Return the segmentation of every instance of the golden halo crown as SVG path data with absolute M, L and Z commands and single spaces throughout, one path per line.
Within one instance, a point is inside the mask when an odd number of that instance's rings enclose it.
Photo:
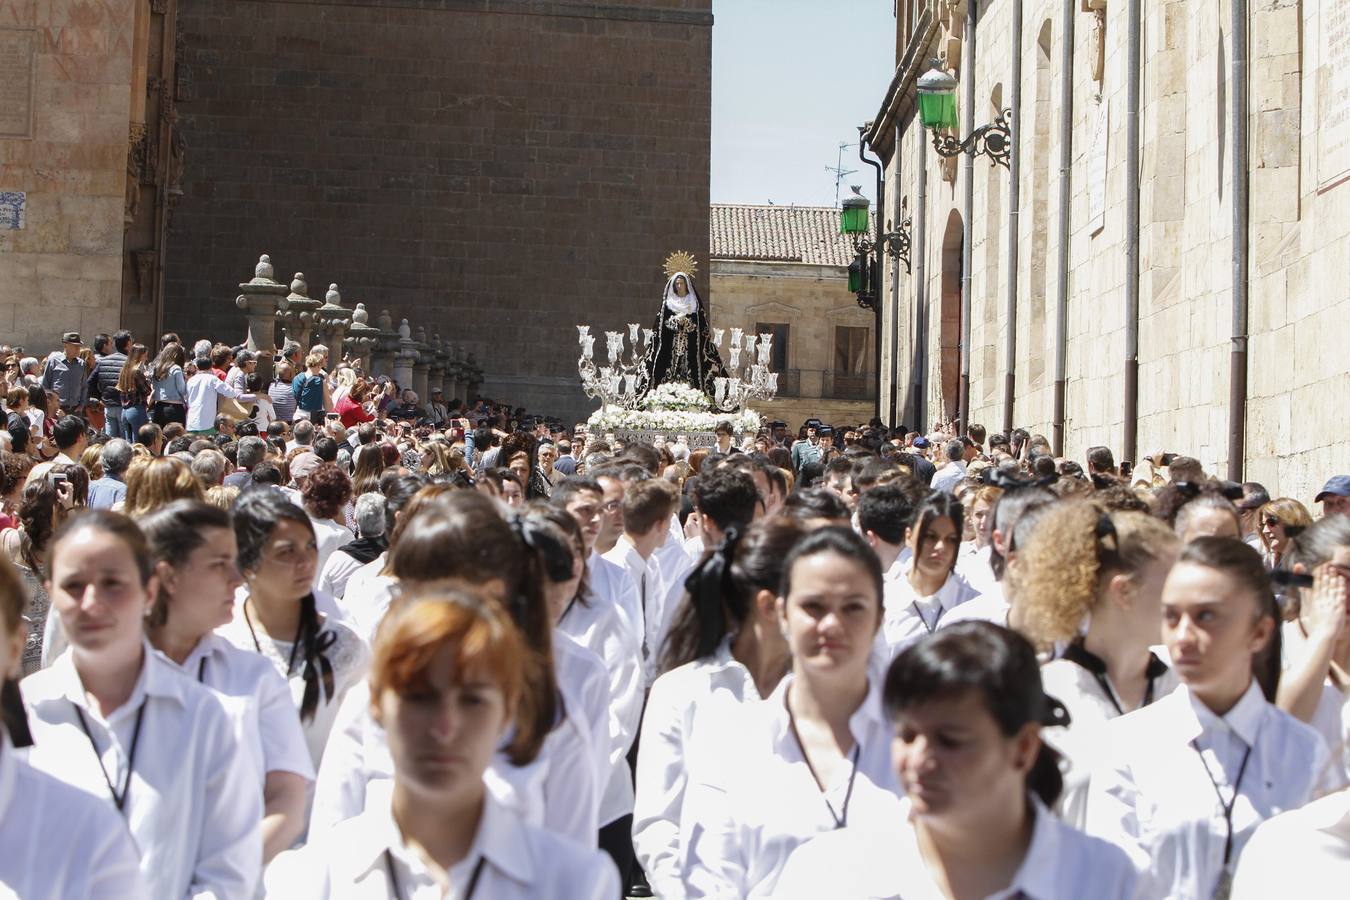
M 682 272 L 693 278 L 697 272 L 698 265 L 693 255 L 686 251 L 675 251 L 667 257 L 664 264 L 664 271 L 668 280 L 677 273 Z

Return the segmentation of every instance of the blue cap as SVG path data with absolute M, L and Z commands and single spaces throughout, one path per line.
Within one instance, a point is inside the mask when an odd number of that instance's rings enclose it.
M 921 449 L 929 447 L 930 445 L 929 441 L 923 437 L 918 437 L 913 441 L 913 446 Z
M 1327 481 L 1322 490 L 1315 498 L 1315 502 L 1322 502 L 1328 496 L 1350 497 L 1350 475 L 1339 475 L 1331 478 Z

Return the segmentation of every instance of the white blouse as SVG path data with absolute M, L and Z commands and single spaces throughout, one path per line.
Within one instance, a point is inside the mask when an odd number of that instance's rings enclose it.
M 1239 702 L 1223 718 L 1214 714 L 1183 685 L 1152 705 L 1121 717 L 1110 724 L 1110 746 L 1103 765 L 1093 773 L 1087 808 L 1087 832 L 1120 845 L 1132 854 L 1138 867 L 1149 872 L 1160 896 L 1209 898 L 1225 872 L 1225 847 L 1231 831 L 1223 807 L 1232 802 L 1230 871 L 1256 827 L 1270 817 L 1310 801 L 1328 767 L 1328 751 L 1314 730 L 1268 703 L 1254 680 Z
M 369 644 L 373 644 L 376 632 L 392 599 L 393 578 L 381 574 L 387 562 L 387 551 L 351 574 L 346 581 L 340 605 L 348 622 Z
M 387 798 L 300 849 L 280 854 L 268 869 L 265 881 L 267 896 L 300 900 L 330 898 L 337 900 L 439 900 L 447 896 L 481 898 L 487 900 L 612 900 L 620 894 L 618 873 L 608 855 L 579 846 L 548 831 L 530 825 L 488 791 L 475 840 L 466 858 L 446 871 L 451 892 L 447 894 L 419 852 L 407 846 L 392 816 Z
M 329 645 L 324 654 L 332 668 L 332 692 L 327 691 L 323 677 L 319 679 L 319 698 L 313 718 L 301 723 L 312 763 L 317 768 L 322 758 L 334 720 L 343 698 L 351 687 L 363 679 L 370 662 L 370 652 L 364 641 L 348 625 L 325 616 L 321 622 L 318 640 Z M 298 712 L 302 706 L 306 685 L 305 678 L 304 648 L 260 632 L 240 601 L 232 621 L 217 630 L 216 634 L 241 650 L 260 653 L 288 683 L 294 709 Z
M 884 618 L 882 634 L 893 658 L 909 646 L 947 624 L 944 617 L 962 604 L 976 597 L 978 593 L 963 577 L 953 571 L 936 594 L 928 597 L 920 597 L 909 581 L 908 575 L 912 568 L 912 560 L 903 568 L 901 577 L 884 582 Z
M 490 790 L 520 813 L 527 823 L 544 827 L 585 846 L 595 846 L 598 834 L 594 753 L 587 739 L 585 728 L 569 717 L 549 734 L 535 760 L 523 767 L 516 767 L 499 751 L 483 777 Z M 372 803 L 387 797 L 394 770 L 383 729 L 370 714 L 369 682 L 363 680 L 349 691 L 336 718 L 327 751 L 319 767 L 310 822 L 310 840 L 322 835 L 342 822 L 360 815 Z
M 594 777 L 591 779 L 594 793 L 596 826 L 598 832 L 599 800 L 603 786 L 609 775 L 609 697 L 608 674 L 601 659 L 573 638 L 555 629 L 552 635 L 553 654 L 557 683 L 566 707 L 565 713 L 585 731 L 588 745 L 592 753 Z
M 1110 743 L 1108 724 L 1125 713 L 1105 671 L 1105 663 L 1078 644 L 1074 644 L 1066 651 L 1068 655 L 1047 663 L 1040 670 L 1045 693 L 1062 702 L 1070 716 L 1070 725 L 1045 727 L 1041 732 L 1042 738 L 1062 756 L 1060 768 L 1064 778 L 1064 788 L 1057 805 L 1057 811 L 1065 821 L 1077 828 L 1084 828 L 1089 783 L 1092 771 L 1104 758 Z M 1149 705 L 1174 691 L 1181 684 L 1174 672 L 1156 655 L 1150 653 L 1149 684 L 1144 705 Z
M 234 725 L 217 694 L 191 680 L 146 645 L 143 669 L 128 701 L 105 718 L 88 699 L 69 651 L 47 668 L 20 682 L 34 740 L 27 757 L 34 766 L 102 800 L 116 813 L 112 789 L 125 799 L 122 813 L 140 853 L 140 869 L 152 898 L 170 898 L 211 893 L 223 898 L 251 897 L 261 872 L 263 796 L 247 752 L 240 747 Z
M 755 898 L 776 896 L 784 864 L 793 851 L 815 835 L 841 827 L 879 828 L 894 820 L 892 800 L 901 792 L 891 765 L 892 730 L 882 712 L 879 688 L 874 681 L 865 699 L 848 721 L 856 745 L 847 762 L 840 765 L 826 791 L 821 791 L 793 731 L 785 697 L 793 680 L 789 675 L 763 703 L 743 708 L 736 727 L 737 741 L 728 742 L 725 730 L 702 727 L 698 738 L 717 745 L 694 753 L 720 753 L 722 765 L 699 767 L 687 789 L 682 827 L 686 897 Z
M 721 765 L 721 746 L 713 740 L 694 740 L 707 728 L 725 724 L 733 731 L 716 731 L 727 735 L 738 728 L 737 718 L 743 706 L 762 702 L 751 673 L 732 654 L 728 637 L 709 659 L 692 662 L 659 676 L 651 690 L 643 719 L 636 771 L 637 786 L 632 838 L 637 856 L 657 897 L 679 897 L 683 894 L 682 841 L 686 788 L 703 766 Z M 704 752 L 702 760 L 696 756 L 700 747 Z
M 822 833 L 793 853 L 785 866 L 777 897 L 785 900 L 843 896 L 853 900 L 948 900 L 921 853 L 907 800 L 896 798 L 890 801 L 891 820 L 879 829 L 853 828 Z M 1125 900 L 1150 896 L 1127 854 L 1118 847 L 1075 830 L 1057 819 L 1039 800 L 1032 800 L 1035 817 L 1030 844 L 1020 866 L 1005 889 L 989 896 L 988 900 Z
M 0 727 L 0 849 L 0 897 L 14 897 L 26 900 L 63 900 L 77 897 L 92 900 L 117 900 L 148 895 L 140 870 L 138 854 L 125 823 L 110 805 L 26 763 L 12 746 L 6 733 Z
M 588 603 L 574 602 L 565 611 L 555 630 L 570 635 L 599 656 L 607 669 L 609 686 L 608 717 L 609 741 L 609 771 L 601 781 L 599 820 L 603 827 L 633 811 L 633 775 L 626 758 L 637 734 L 644 698 L 640 646 L 635 627 L 625 612 L 624 591 L 632 591 L 632 585 L 624 570 L 593 554 L 588 563 L 588 580 L 591 593 Z
M 268 773 L 281 771 L 298 774 L 312 782 L 315 771 L 295 705 L 286 681 L 266 658 L 256 652 L 241 650 L 213 632 L 203 637 L 179 668 L 188 676 L 217 692 L 239 726 L 241 746 L 247 749 L 262 782 Z M 168 657 L 156 651 L 167 662 L 176 666 Z
M 1244 850 L 1233 883 L 1232 900 L 1267 900 L 1274 897 L 1297 897 L 1301 900 L 1317 900 L 1343 897 L 1346 891 L 1346 877 L 1350 872 L 1350 790 L 1344 789 L 1303 807 L 1274 817 L 1259 826 Z
M 635 628 L 640 638 L 639 648 L 643 664 L 644 690 L 649 689 L 659 672 L 661 650 L 669 618 L 666 604 L 668 589 L 656 553 L 644 560 L 627 538 L 621 536 L 613 548 L 601 558 L 626 571 L 631 581 L 632 590 L 624 592 L 622 596 L 631 606 L 624 610 L 630 621 L 641 627 Z

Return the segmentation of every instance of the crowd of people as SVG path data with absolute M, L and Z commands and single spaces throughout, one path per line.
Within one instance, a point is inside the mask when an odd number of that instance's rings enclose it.
M 1042 435 L 940 427 L 926 434 L 881 426 L 767 422 L 757 434 L 667 435 L 652 443 L 598 433 L 483 398 L 421 398 L 320 347 L 283 346 L 265 383 L 249 350 L 164 335 L 154 353 L 123 331 L 83 344 L 76 332 L 43 361 L 3 346 L 6 428 L 0 438 L 0 668 L 5 676 L 0 772 L 0 886 L 18 897 L 539 898 L 1170 898 L 1336 896 L 1350 862 L 1350 476 L 1332 474 L 1314 505 L 1214 477 L 1194 458 L 1162 452 L 1131 466 L 1096 446 L 1080 461 L 1056 457 Z

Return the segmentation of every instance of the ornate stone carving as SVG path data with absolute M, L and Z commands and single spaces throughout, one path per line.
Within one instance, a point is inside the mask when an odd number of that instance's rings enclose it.
M 130 127 L 124 202 L 124 232 L 129 229 L 136 219 L 141 204 L 141 186 L 143 182 L 145 166 L 146 126 L 140 123 L 132 123 Z
M 139 303 L 147 304 L 152 302 L 154 287 L 154 272 L 157 253 L 153 250 L 137 250 L 130 252 L 133 273 L 136 281 L 136 298 Z
M 1090 70 L 1093 80 L 1097 81 L 1100 86 L 1104 78 L 1104 70 L 1106 50 L 1106 0 L 1083 0 L 1083 10 L 1089 12 L 1092 17 Z
M 412 331 L 407 318 L 403 318 L 400 323 L 398 330 L 399 336 L 401 341 L 411 340 Z

